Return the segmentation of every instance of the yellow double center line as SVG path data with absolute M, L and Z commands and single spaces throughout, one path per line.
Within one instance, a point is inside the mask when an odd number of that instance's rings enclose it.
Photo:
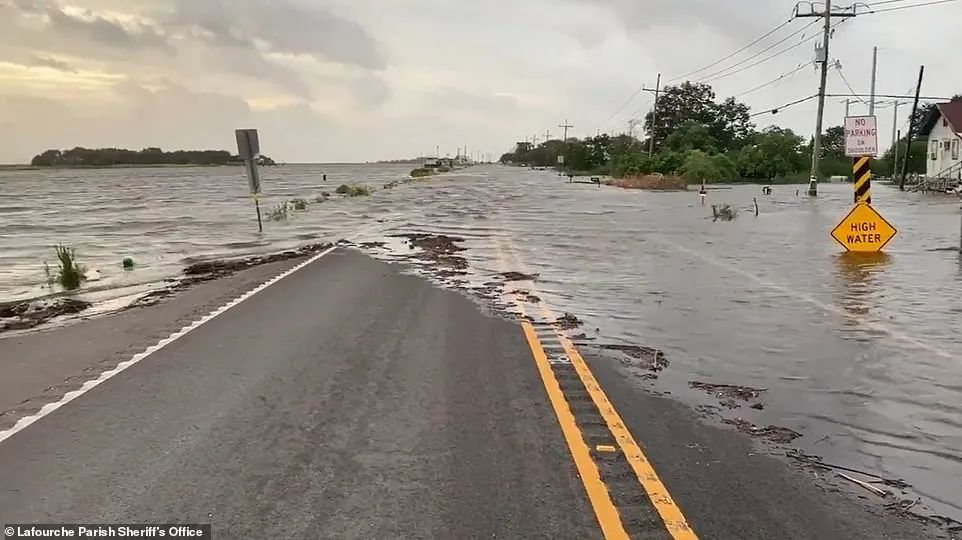
M 629 539 L 621 516 L 601 475 L 597 464 L 556 377 L 534 325 L 523 319 L 521 324 L 548 396 L 599 524 L 606 539 Z M 635 440 L 573 343 L 561 332 L 554 330 L 556 335 L 573 367 L 642 487 L 664 524 L 666 531 L 676 540 L 697 540 L 697 536 L 691 528 L 639 445 Z M 544 321 L 555 321 L 558 317 L 541 302 L 539 309 Z M 527 315 L 524 304 L 515 298 L 515 302 L 523 317 Z M 504 263 L 504 253 L 499 242 L 496 246 L 500 261 Z M 531 292 L 536 293 L 532 283 Z

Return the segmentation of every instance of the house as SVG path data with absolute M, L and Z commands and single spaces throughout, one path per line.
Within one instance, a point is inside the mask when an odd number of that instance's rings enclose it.
M 926 178 L 948 178 L 956 180 L 962 179 L 962 126 L 962 100 L 958 100 L 947 103 L 937 103 L 935 110 L 927 119 L 921 130 L 921 136 L 927 137 Z

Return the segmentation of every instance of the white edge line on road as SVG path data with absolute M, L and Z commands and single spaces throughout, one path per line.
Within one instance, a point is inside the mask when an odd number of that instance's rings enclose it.
M 99 377 L 85 382 L 81 388 L 68 392 L 58 401 L 46 404 L 37 412 L 31 415 L 20 418 L 14 426 L 4 431 L 0 431 L 0 444 L 44 417 L 50 414 L 87 392 L 160 350 L 261 291 L 309 265 L 336 250 L 339 246 L 335 243 L 332 247 L 311 257 L 307 260 L 274 277 L 215 310 L 200 319 L 195 321 L 141 352 L 118 364 L 112 369 L 102 372 Z

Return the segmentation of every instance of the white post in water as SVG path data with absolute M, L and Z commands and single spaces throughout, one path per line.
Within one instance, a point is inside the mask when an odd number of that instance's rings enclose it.
M 237 129 L 235 133 L 237 141 L 239 157 L 244 160 L 249 181 L 250 192 L 254 200 L 258 223 L 259 232 L 263 232 L 260 208 L 259 207 L 259 196 L 261 192 L 261 188 L 259 174 L 256 161 L 260 154 L 258 135 L 256 129 Z

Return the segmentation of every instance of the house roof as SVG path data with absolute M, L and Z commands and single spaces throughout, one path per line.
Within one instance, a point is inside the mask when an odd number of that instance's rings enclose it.
M 927 136 L 935 126 L 939 118 L 944 117 L 948 122 L 953 131 L 958 134 L 962 134 L 962 100 L 951 101 L 953 102 L 935 104 L 939 114 L 932 114 L 926 119 L 921 132 L 922 136 Z

